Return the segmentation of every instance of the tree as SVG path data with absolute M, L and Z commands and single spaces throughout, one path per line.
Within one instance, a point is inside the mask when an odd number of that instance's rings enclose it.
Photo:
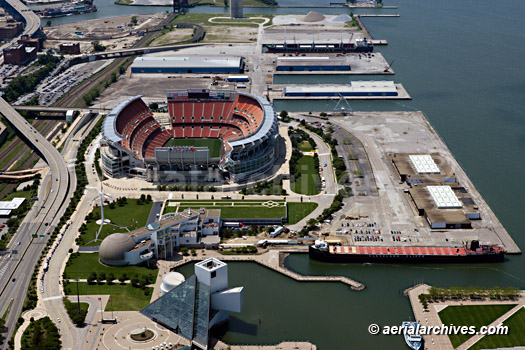
M 192 256 L 196 256 L 197 255 L 196 250 L 192 248 L 191 250 L 191 254 Z
M 131 19 L 131 23 L 134 25 L 136 25 L 138 21 L 136 16 L 132 16 Z
M 188 248 L 184 247 L 182 247 L 181 246 L 180 251 L 183 255 L 183 256 L 187 256 L 188 254 Z
M 285 110 L 283 110 L 281 111 L 279 116 L 284 120 L 288 118 L 288 112 Z
M 107 284 L 111 284 L 109 285 L 113 284 L 113 282 L 115 279 L 115 277 L 113 273 L 111 271 L 108 275 L 107 280 Z
M 47 20 L 46 25 L 46 26 L 50 27 L 52 25 L 52 21 L 51 20 Z
M 154 111 L 157 110 L 158 110 L 159 107 L 157 102 L 153 102 L 149 104 L 149 108 Z

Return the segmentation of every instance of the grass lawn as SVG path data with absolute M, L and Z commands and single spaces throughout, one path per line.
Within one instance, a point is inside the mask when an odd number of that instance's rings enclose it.
M 180 211 L 190 208 L 195 209 L 205 208 L 208 209 L 221 209 L 221 218 L 225 218 L 229 219 L 236 218 L 280 218 L 286 216 L 286 203 L 282 200 L 247 200 L 243 201 L 227 200 L 203 200 L 201 201 L 191 200 L 174 201 L 180 203 L 179 207 L 166 206 L 164 214 L 165 213 Z
M 299 144 L 299 149 L 304 152 L 308 152 L 312 151 L 312 149 L 311 145 L 309 141 L 302 141 L 300 145 Z
M 508 326 L 508 334 L 504 335 L 488 335 L 482 338 L 469 349 L 476 350 L 482 349 L 505 348 L 510 348 L 520 346 L 525 346 L 525 309 L 523 307 L 503 322 L 503 326 Z
M 104 214 L 105 218 L 110 220 L 112 224 L 105 224 L 103 227 L 99 236 L 99 241 L 93 242 L 98 231 L 99 227 L 95 220 L 91 220 L 87 225 L 87 229 L 85 233 L 81 235 L 81 246 L 92 246 L 99 245 L 104 238 L 110 234 L 115 233 L 124 233 L 146 225 L 152 205 L 151 203 L 141 205 L 137 204 L 137 199 L 127 199 L 127 204 L 122 207 L 116 205 L 115 209 L 110 209 L 108 205 L 104 205 Z M 94 214 L 100 214 L 100 208 L 96 207 L 93 211 Z
M 23 142 L 19 144 L 12 150 L 6 156 L 0 160 L 0 169 L 6 170 L 8 169 L 4 169 L 7 165 L 21 150 L 24 146 L 25 145 Z
M 298 162 L 298 168 L 301 172 L 301 176 L 290 184 L 292 191 L 299 194 L 310 195 L 314 195 L 319 193 L 319 189 L 321 181 L 319 176 L 318 169 L 315 168 L 314 158 L 310 156 L 303 156 Z
M 488 325 L 515 306 L 515 304 L 509 304 L 507 305 L 480 305 L 458 306 L 449 306 L 440 312 L 439 311 L 439 316 L 443 324 L 447 325 L 452 324 L 456 326 L 475 326 L 478 331 L 481 326 Z M 459 334 L 455 335 L 449 335 L 449 337 L 454 348 L 455 348 L 462 344 L 474 335 L 467 334 Z
M 16 191 L 18 192 L 11 193 L 5 196 L 2 200 L 5 201 L 9 201 L 16 197 L 26 198 L 26 200 L 30 200 L 31 196 L 31 191 Z
M 139 278 L 144 275 L 150 275 L 150 280 L 155 281 L 159 269 L 153 268 L 152 269 L 145 267 L 139 266 L 112 267 L 104 265 L 99 262 L 99 253 L 81 253 L 78 255 L 71 255 L 64 272 L 69 280 L 77 278 L 83 279 L 87 279 L 92 272 L 100 273 L 103 272 L 107 275 L 112 272 L 117 280 L 120 277 L 125 273 L 130 278 L 131 278 L 138 274 Z
M 140 288 L 136 288 L 129 284 L 124 285 L 118 284 L 109 285 L 105 284 L 99 285 L 89 285 L 84 282 L 78 283 L 80 295 L 111 295 L 112 302 L 107 304 L 105 311 L 137 311 L 148 305 L 151 298 L 151 295 L 153 288 L 146 288 L 147 294 L 145 296 L 145 291 Z M 69 283 L 65 288 L 66 295 L 76 295 L 76 283 Z
M 262 19 L 256 19 L 250 20 L 249 18 L 241 19 L 220 19 L 214 20 L 215 23 L 207 21 L 211 18 L 216 17 L 229 17 L 229 14 L 215 14 L 193 13 L 187 13 L 183 15 L 180 15 L 170 23 L 191 23 L 198 24 L 204 26 L 234 26 L 247 27 L 258 28 L 258 23 L 262 23 Z M 262 17 L 269 18 L 270 20 L 274 17 L 270 15 L 262 15 L 250 14 L 249 17 Z
M 288 210 L 288 224 L 294 224 L 298 222 L 317 208 L 318 204 L 309 202 L 287 202 Z
M 209 153 L 210 158 L 220 157 L 221 141 L 218 139 L 209 139 L 205 138 L 199 139 L 191 138 L 193 139 L 173 139 L 169 140 L 165 147 L 185 146 L 202 147 L 208 147 Z

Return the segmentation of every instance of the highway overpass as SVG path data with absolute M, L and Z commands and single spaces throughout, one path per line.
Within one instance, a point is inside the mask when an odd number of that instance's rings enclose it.
M 95 53 L 87 55 L 79 55 L 75 56 L 75 60 L 89 61 L 102 60 L 115 58 L 119 58 L 129 56 L 139 55 L 158 52 L 169 51 L 174 51 L 178 50 L 206 45 L 211 45 L 209 44 L 188 44 L 184 45 L 179 45 L 159 46 L 151 47 L 133 48 L 117 50 Z
M 48 164 L 50 171 L 42 180 L 37 200 L 23 221 L 7 248 L 9 252 L 0 259 L 0 270 L 2 275 L 0 279 L 0 310 L 6 311 L 9 301 L 13 300 L 10 310 L 7 316 L 5 325 L 8 329 L 4 334 L 6 339 L 10 339 L 21 311 L 26 294 L 34 268 L 38 261 L 50 234 L 57 225 L 69 202 L 74 184 L 70 183 L 70 171 L 75 168 L 68 169 L 63 157 L 55 147 L 2 98 L 0 98 L 0 112 L 40 153 Z M 5 349 L 7 345 L 7 340 L 0 348 Z M 37 239 L 31 236 L 37 234 Z

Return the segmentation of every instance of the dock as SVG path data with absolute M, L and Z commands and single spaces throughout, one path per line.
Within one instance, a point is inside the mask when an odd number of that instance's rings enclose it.
M 175 269 L 189 263 L 201 261 L 212 256 L 224 262 L 254 262 L 259 264 L 300 282 L 337 282 L 342 283 L 348 286 L 353 290 L 357 291 L 361 291 L 365 289 L 365 285 L 359 282 L 345 276 L 305 276 L 292 271 L 284 267 L 284 261 L 287 255 L 294 253 L 307 253 L 309 247 L 295 247 L 297 248 L 282 250 L 271 250 L 259 255 L 223 255 L 215 251 L 206 251 L 206 255 L 188 256 L 176 261 L 170 262 L 169 266 L 170 270 Z

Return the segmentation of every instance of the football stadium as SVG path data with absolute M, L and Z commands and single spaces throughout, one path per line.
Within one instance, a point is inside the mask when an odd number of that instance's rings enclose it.
M 242 182 L 265 173 L 274 165 L 274 148 L 278 132 L 277 118 L 271 105 L 267 100 L 248 93 L 226 90 L 188 89 L 188 90 L 167 90 L 167 99 L 168 113 L 153 113 L 139 95 L 126 99 L 114 108 L 105 118 L 102 130 L 103 140 L 101 150 L 102 167 L 105 175 L 109 177 L 123 177 L 128 176 L 139 177 L 154 182 L 221 182 L 225 181 Z

